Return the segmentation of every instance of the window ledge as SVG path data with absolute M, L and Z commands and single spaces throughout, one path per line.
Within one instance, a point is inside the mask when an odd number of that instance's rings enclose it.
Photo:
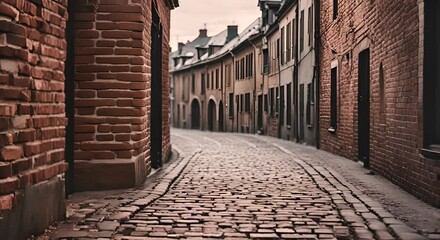
M 328 132 L 332 133 L 336 133 L 336 129 L 332 127 L 330 127 L 329 129 L 328 127 Z
M 423 149 L 421 149 L 421 153 L 424 157 L 432 159 L 440 160 L 440 151 L 439 149 L 435 149 L 425 148 Z

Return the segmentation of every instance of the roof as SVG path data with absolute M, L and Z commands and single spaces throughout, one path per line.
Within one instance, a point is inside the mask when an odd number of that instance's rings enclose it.
M 192 67 L 220 59 L 222 57 L 232 51 L 236 48 L 241 44 L 246 41 L 252 36 L 256 34 L 260 33 L 261 28 L 262 24 L 262 19 L 258 18 L 236 37 L 231 40 L 227 43 L 227 30 L 221 32 L 213 37 L 209 37 L 209 39 L 204 45 L 200 44 L 195 44 L 194 41 L 201 41 L 196 39 L 193 41 L 185 45 L 180 55 L 177 51 L 170 53 L 170 58 L 183 57 L 186 53 L 190 52 L 194 52 L 195 55 L 190 59 L 186 61 L 184 65 L 180 64 L 176 66 L 172 66 L 174 63 L 170 60 L 170 71 L 175 72 L 188 69 Z M 222 48 L 213 54 L 209 55 L 209 53 L 204 54 L 200 59 L 198 59 L 197 52 L 197 48 L 209 48 L 209 46 L 216 46 Z

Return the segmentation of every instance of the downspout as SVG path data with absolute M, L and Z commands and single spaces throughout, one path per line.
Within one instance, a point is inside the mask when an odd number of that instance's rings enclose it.
M 275 101 L 278 102 L 278 124 L 277 122 L 278 128 L 278 134 L 277 132 L 278 138 L 281 138 L 281 119 L 282 115 L 281 112 L 282 108 L 280 99 L 281 93 L 281 63 L 280 58 L 284 57 L 283 56 L 283 50 L 281 44 L 281 39 L 280 42 L 280 47 L 279 45 L 280 50 L 278 58 L 278 97 L 276 94 L 276 98 Z
M 256 69 L 256 65 L 257 47 L 248 39 L 246 40 L 253 46 L 254 50 L 254 57 L 253 61 L 254 65 L 254 71 L 253 76 L 254 80 L 253 97 L 253 123 L 254 135 L 257 131 L 256 130 L 256 73 L 257 75 Z
M 299 133 L 298 129 L 299 119 L 298 120 L 299 115 L 298 110 L 299 112 L 298 99 L 298 61 L 298 50 L 299 38 L 298 40 L 299 34 L 298 35 L 299 29 L 299 7 L 299 3 L 300 1 L 297 2 L 296 13 L 296 24 L 295 29 L 296 27 L 295 40 L 295 52 L 294 73 L 294 108 L 295 106 L 294 115 L 294 130 L 296 138 L 296 142 L 299 142 Z
M 224 108 L 225 104 L 224 97 L 224 93 L 225 83 L 223 83 L 223 78 L 224 64 L 223 57 L 221 60 L 220 81 L 221 81 L 220 83 L 221 99 L 223 107 L 222 112 L 223 110 L 223 119 L 221 121 L 223 126 L 221 126 L 222 132 L 225 132 L 225 110 Z
M 235 93 L 235 84 L 236 80 L 235 78 L 236 74 L 235 65 L 235 55 L 231 52 L 233 51 L 229 50 L 229 55 L 230 53 L 232 57 L 232 61 L 231 72 L 233 68 L 234 69 L 234 73 L 231 80 L 233 89 L 233 98 L 234 98 L 232 102 L 234 103 L 236 98 Z M 237 111 L 234 111 L 235 116 L 232 122 L 232 133 L 234 129 L 234 119 L 237 119 L 237 132 L 238 132 L 238 105 L 237 103 L 237 108 L 233 110 L 237 110 Z
M 208 109 L 207 96 L 207 86 L 208 82 L 207 77 L 207 67 L 206 65 L 204 69 L 205 79 L 205 84 L 204 99 L 204 103 L 202 107 L 202 119 L 205 119 L 202 122 L 202 128 L 204 132 L 206 129 L 206 123 L 208 118 L 208 114 L 207 107 Z
M 319 50 L 321 37 L 320 30 L 320 0 L 315 0 L 315 62 L 316 80 L 315 89 L 316 87 L 315 104 L 315 109 L 316 137 L 316 148 L 319 149 L 320 147 L 320 123 L 319 119 L 320 115 L 320 57 Z

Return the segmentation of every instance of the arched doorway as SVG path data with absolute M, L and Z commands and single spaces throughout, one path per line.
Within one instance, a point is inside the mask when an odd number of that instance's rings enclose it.
M 200 129 L 200 107 L 199 103 L 197 99 L 195 99 L 192 101 L 191 108 L 191 128 L 194 129 Z
M 220 101 L 219 104 L 219 126 L 218 128 L 219 132 L 223 132 L 224 130 L 224 110 L 222 101 Z
M 216 105 L 214 101 L 214 100 L 211 99 L 209 102 L 208 107 L 208 130 L 210 131 L 214 131 L 216 118 Z

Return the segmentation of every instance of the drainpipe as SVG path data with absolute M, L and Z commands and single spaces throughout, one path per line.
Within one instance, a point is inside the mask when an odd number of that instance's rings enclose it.
M 281 63 L 280 58 L 284 57 L 283 56 L 283 51 L 282 46 L 280 46 L 281 53 L 277 53 L 280 54 L 278 58 L 278 97 L 277 95 L 275 101 L 278 102 L 278 134 L 278 138 L 281 138 L 281 116 L 282 118 L 281 110 L 282 110 L 280 98 L 281 94 Z M 280 45 L 281 45 L 281 41 L 280 40 Z
M 296 15 L 296 33 L 295 37 L 296 41 L 295 50 L 294 74 L 294 102 L 295 106 L 294 115 L 294 130 L 296 138 L 296 142 L 299 142 L 299 134 L 298 127 L 299 121 L 298 119 L 299 115 L 298 92 L 298 57 L 299 33 L 298 35 L 299 29 L 299 10 L 300 1 L 297 2 Z
M 316 146 L 318 150 L 320 147 L 320 123 L 319 119 L 320 113 L 320 57 L 319 50 L 321 37 L 320 30 L 320 0 L 315 0 L 315 62 L 316 80 L 315 89 L 316 87 L 315 102 L 315 118 L 314 118 L 316 122 Z
M 225 83 L 223 83 L 224 76 L 223 74 L 224 68 L 224 64 L 223 57 L 221 61 L 220 79 L 220 83 L 221 99 L 223 107 L 222 112 L 223 110 L 223 119 L 221 121 L 223 126 L 221 126 L 222 132 L 224 132 L 226 131 L 225 124 L 225 108 L 224 110 L 225 103 L 224 99 L 225 99 L 224 93 Z M 219 110 L 220 112 L 220 109 Z
M 253 61 L 254 65 L 254 71 L 253 76 L 254 80 L 253 97 L 253 125 L 254 133 L 258 132 L 256 130 L 256 73 L 257 75 L 256 69 L 256 65 L 257 47 L 248 39 L 246 40 L 253 46 L 254 50 L 254 57 Z
M 233 51 L 229 50 L 229 54 L 232 56 L 232 60 L 231 73 L 233 68 L 234 69 L 234 73 L 231 80 L 232 81 L 233 89 L 233 96 L 234 98 L 232 102 L 234 103 L 235 101 L 235 81 L 236 83 L 235 76 L 236 72 L 235 67 L 235 55 L 231 52 Z M 233 120 L 232 123 L 232 131 L 233 133 L 234 125 L 234 119 L 236 119 L 237 121 L 237 131 L 238 133 L 238 103 L 236 111 L 237 110 L 234 115 L 235 115 Z

